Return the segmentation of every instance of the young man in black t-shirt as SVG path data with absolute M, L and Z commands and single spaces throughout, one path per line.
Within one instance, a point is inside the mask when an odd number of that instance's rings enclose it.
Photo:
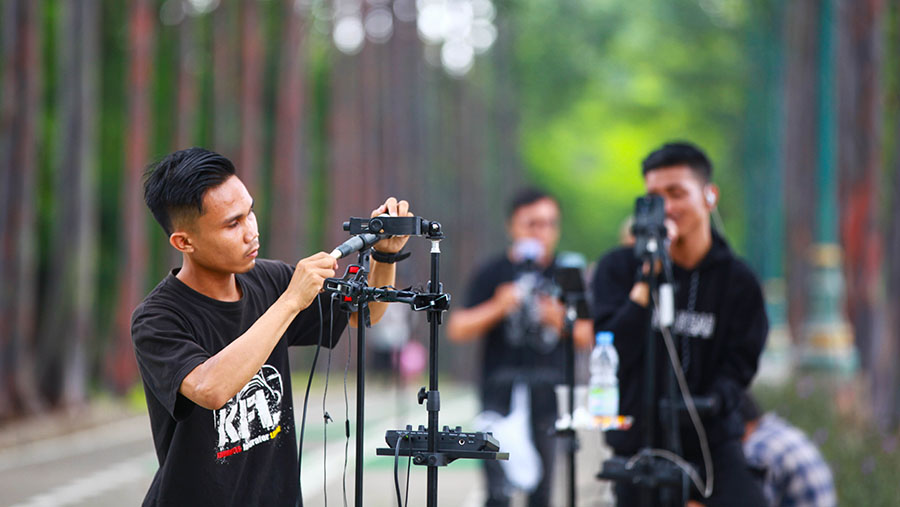
M 505 415 L 510 411 L 511 394 L 514 383 L 520 383 L 529 387 L 531 438 L 541 458 L 543 474 L 536 488 L 529 496 L 529 506 L 536 507 L 549 505 L 555 440 L 552 433 L 557 412 L 553 385 L 564 383 L 564 349 L 558 338 L 564 322 L 564 307 L 552 296 L 555 250 L 560 237 L 560 210 L 557 201 L 544 192 L 530 189 L 523 191 L 513 199 L 506 227 L 512 243 L 509 251 L 494 258 L 477 270 L 470 284 L 465 307 L 451 312 L 448 327 L 449 338 L 460 342 L 481 338 L 483 345 L 481 396 L 483 409 Z M 489 506 L 509 505 L 511 489 L 498 461 L 484 461 Z M 574 333 L 576 342 L 580 347 L 589 347 L 593 329 L 589 319 L 576 321 Z M 502 446 L 504 436 L 498 435 Z
M 287 346 L 293 345 L 335 345 L 347 323 L 347 315 L 333 310 L 328 297 L 319 294 L 325 278 L 335 276 L 336 260 L 322 251 L 293 265 L 257 258 L 260 244 L 253 200 L 228 159 L 205 149 L 193 148 L 169 154 L 150 170 L 143 190 L 147 205 L 168 236 L 170 245 L 182 253 L 182 264 L 157 285 L 132 314 L 132 339 L 144 386 L 159 467 L 143 503 L 147 505 L 295 505 L 298 494 L 298 466 Z M 370 280 L 374 286 L 394 284 L 394 264 L 373 261 Z M 408 203 L 390 198 L 372 214 L 409 215 Z M 398 253 L 408 238 L 398 237 L 380 241 L 374 249 L 386 253 Z M 372 321 L 376 321 L 384 311 L 384 304 L 372 304 Z
M 653 152 L 642 162 L 646 192 L 663 196 L 670 243 L 669 254 L 673 265 L 675 318 L 672 333 L 689 388 L 693 395 L 714 398 L 718 409 L 702 419 L 711 449 L 714 477 L 712 496 L 706 499 L 696 498 L 708 506 L 765 506 L 761 490 L 748 469 L 741 450 L 742 422 L 737 410 L 741 395 L 756 373 L 759 357 L 766 339 L 768 326 L 761 289 L 750 269 L 734 256 L 723 238 L 711 228 L 710 215 L 718 200 L 718 188 L 710 182 L 712 167 L 706 155 L 695 146 L 685 143 L 671 143 Z M 631 248 L 618 248 L 604 256 L 597 266 L 592 284 L 596 330 L 612 330 L 619 359 L 620 414 L 635 416 L 631 430 L 606 432 L 607 442 L 619 456 L 631 456 L 641 448 L 642 398 L 645 371 L 644 350 L 651 323 L 656 330 L 657 346 L 655 372 L 657 399 L 664 394 L 664 381 L 672 369 L 653 315 L 649 285 L 643 278 L 651 273 L 648 266 L 641 267 Z M 681 423 L 681 438 L 684 456 L 703 474 L 700 445 L 695 429 L 688 423 Z M 616 491 L 619 506 L 637 505 L 637 489 L 618 483 Z M 657 420 L 654 447 L 663 445 L 662 426 Z

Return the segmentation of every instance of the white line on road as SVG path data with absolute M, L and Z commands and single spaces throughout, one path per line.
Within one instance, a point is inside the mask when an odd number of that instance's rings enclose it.
M 0 451 L 0 473 L 7 470 L 45 463 L 83 454 L 91 453 L 129 443 L 146 440 L 149 447 L 150 437 L 148 416 L 142 415 L 70 434 L 17 446 Z
M 147 474 L 148 464 L 155 464 L 156 456 L 154 452 L 148 452 L 115 464 L 86 476 L 76 479 L 49 491 L 32 497 L 12 507 L 61 507 L 82 502 L 129 483 L 144 478 Z

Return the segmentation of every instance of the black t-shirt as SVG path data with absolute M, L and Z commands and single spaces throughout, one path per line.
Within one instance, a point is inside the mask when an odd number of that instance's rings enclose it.
M 555 396 L 553 386 L 564 381 L 565 350 L 556 330 L 536 325 L 537 309 L 529 305 L 526 299 L 517 311 L 510 314 L 487 332 L 482 341 L 483 345 L 481 395 L 484 408 L 504 414 L 508 413 L 513 382 L 524 382 L 530 386 L 532 407 L 544 410 L 555 418 Z M 523 292 L 554 297 L 559 288 L 553 283 L 554 263 L 542 271 L 531 271 L 515 265 L 504 255 L 485 263 L 476 273 L 470 283 L 466 301 L 466 307 L 473 307 L 490 299 L 499 285 L 513 281 L 525 285 Z
M 220 409 L 213 411 L 198 406 L 178 392 L 183 379 L 197 366 L 218 352 L 246 331 L 276 300 L 289 285 L 294 268 L 282 262 L 260 259 L 251 271 L 235 276 L 243 294 L 238 302 L 218 301 L 196 292 L 175 277 L 176 269 L 156 286 L 132 314 L 132 337 L 139 369 L 143 380 L 155 447 L 160 465 L 144 501 L 144 505 L 294 505 L 298 492 L 298 468 L 288 353 L 288 345 L 314 345 L 319 342 L 320 329 L 327 330 L 332 317 L 330 299 L 323 294 L 295 318 L 261 369 L 240 392 Z M 337 311 L 333 318 L 333 334 L 322 337 L 323 345 L 330 346 L 337 342 L 347 323 L 347 313 Z M 322 307 L 324 328 L 320 328 L 318 304 Z
M 691 393 L 695 396 L 715 396 L 721 404 L 719 413 L 703 418 L 710 445 L 715 446 L 726 441 L 741 438 L 743 425 L 737 409 L 741 394 L 755 375 L 768 330 L 768 325 L 761 288 L 749 267 L 733 255 L 723 238 L 713 231 L 713 245 L 704 258 L 692 271 L 673 266 L 675 321 L 672 333 Z M 653 321 L 656 340 L 655 386 L 657 398 L 664 394 L 665 381 L 672 369 L 652 311 L 630 300 L 629 296 L 639 264 L 630 248 L 618 248 L 605 255 L 598 263 L 591 286 L 596 330 L 614 331 L 614 345 L 619 355 L 620 413 L 635 416 L 635 423 L 629 431 L 607 431 L 607 441 L 619 455 L 634 454 L 641 446 L 642 405 L 646 339 Z M 681 437 L 684 454 L 693 460 L 700 457 L 699 441 L 691 423 L 681 423 Z M 658 423 L 654 445 L 663 445 L 662 427 Z

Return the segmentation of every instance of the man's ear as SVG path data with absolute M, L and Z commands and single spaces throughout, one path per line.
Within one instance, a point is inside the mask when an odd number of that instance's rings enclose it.
M 719 199 L 719 190 L 718 186 L 712 183 L 710 183 L 705 186 L 704 191 L 704 197 L 707 205 L 710 211 L 716 207 L 718 203 Z
M 169 238 L 169 243 L 177 250 L 183 253 L 191 253 L 195 250 L 190 237 L 185 231 L 180 231 L 180 230 L 171 234 Z

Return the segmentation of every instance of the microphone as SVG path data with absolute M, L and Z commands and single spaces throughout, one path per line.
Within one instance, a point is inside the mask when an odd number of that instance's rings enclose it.
M 334 249 L 330 254 L 334 259 L 340 259 L 350 254 L 370 247 L 387 236 L 369 233 L 365 233 L 350 238 Z

